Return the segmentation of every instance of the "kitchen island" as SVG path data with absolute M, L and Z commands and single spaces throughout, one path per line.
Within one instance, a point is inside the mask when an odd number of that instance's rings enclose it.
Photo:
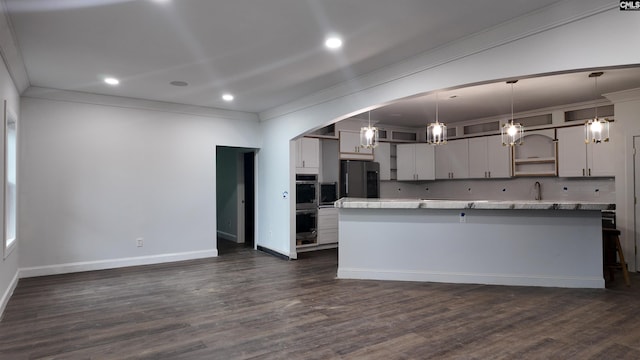
M 393 199 L 365 199 L 343 198 L 334 203 L 339 210 L 339 243 L 338 278 L 418 281 L 511 285 L 593 288 L 603 288 L 601 211 L 615 209 L 615 204 L 587 202 L 529 201 L 476 201 Z

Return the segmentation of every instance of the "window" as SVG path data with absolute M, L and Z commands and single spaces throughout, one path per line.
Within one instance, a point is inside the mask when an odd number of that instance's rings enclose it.
M 16 232 L 17 204 L 17 118 L 14 113 L 9 110 L 5 99 L 4 106 L 5 142 L 5 156 L 4 160 L 5 168 L 5 177 L 4 198 L 5 202 L 4 237 L 4 258 L 8 256 L 15 246 L 17 236 Z

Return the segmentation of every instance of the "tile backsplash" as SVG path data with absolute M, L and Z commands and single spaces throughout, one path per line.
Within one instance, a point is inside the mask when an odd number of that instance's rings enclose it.
M 442 180 L 415 182 L 381 181 L 381 198 L 453 199 L 458 200 L 534 200 L 536 196 L 535 182 L 540 182 L 542 200 L 594 201 L 599 202 L 615 202 L 615 183 L 614 178 L 585 178 L 528 177 L 524 178 L 494 179 Z

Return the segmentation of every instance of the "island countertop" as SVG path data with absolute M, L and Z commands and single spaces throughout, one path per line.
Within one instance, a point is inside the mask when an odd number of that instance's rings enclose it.
M 468 209 L 506 210 L 510 209 L 519 210 L 615 210 L 615 204 L 609 203 L 578 201 L 526 200 L 436 200 L 414 199 L 383 199 L 361 198 L 341 198 L 335 202 L 335 207 L 343 209 L 371 209 L 375 208 L 388 209 L 453 209 L 457 210 Z

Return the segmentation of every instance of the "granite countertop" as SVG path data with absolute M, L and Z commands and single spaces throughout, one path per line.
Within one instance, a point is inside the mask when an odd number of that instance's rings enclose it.
M 513 200 L 508 201 L 496 200 L 432 200 L 410 199 L 378 199 L 356 198 L 342 198 L 335 202 L 335 208 L 373 208 L 396 209 L 455 209 L 459 210 L 464 209 L 512 209 L 535 210 L 615 210 L 615 204 L 579 201 Z

